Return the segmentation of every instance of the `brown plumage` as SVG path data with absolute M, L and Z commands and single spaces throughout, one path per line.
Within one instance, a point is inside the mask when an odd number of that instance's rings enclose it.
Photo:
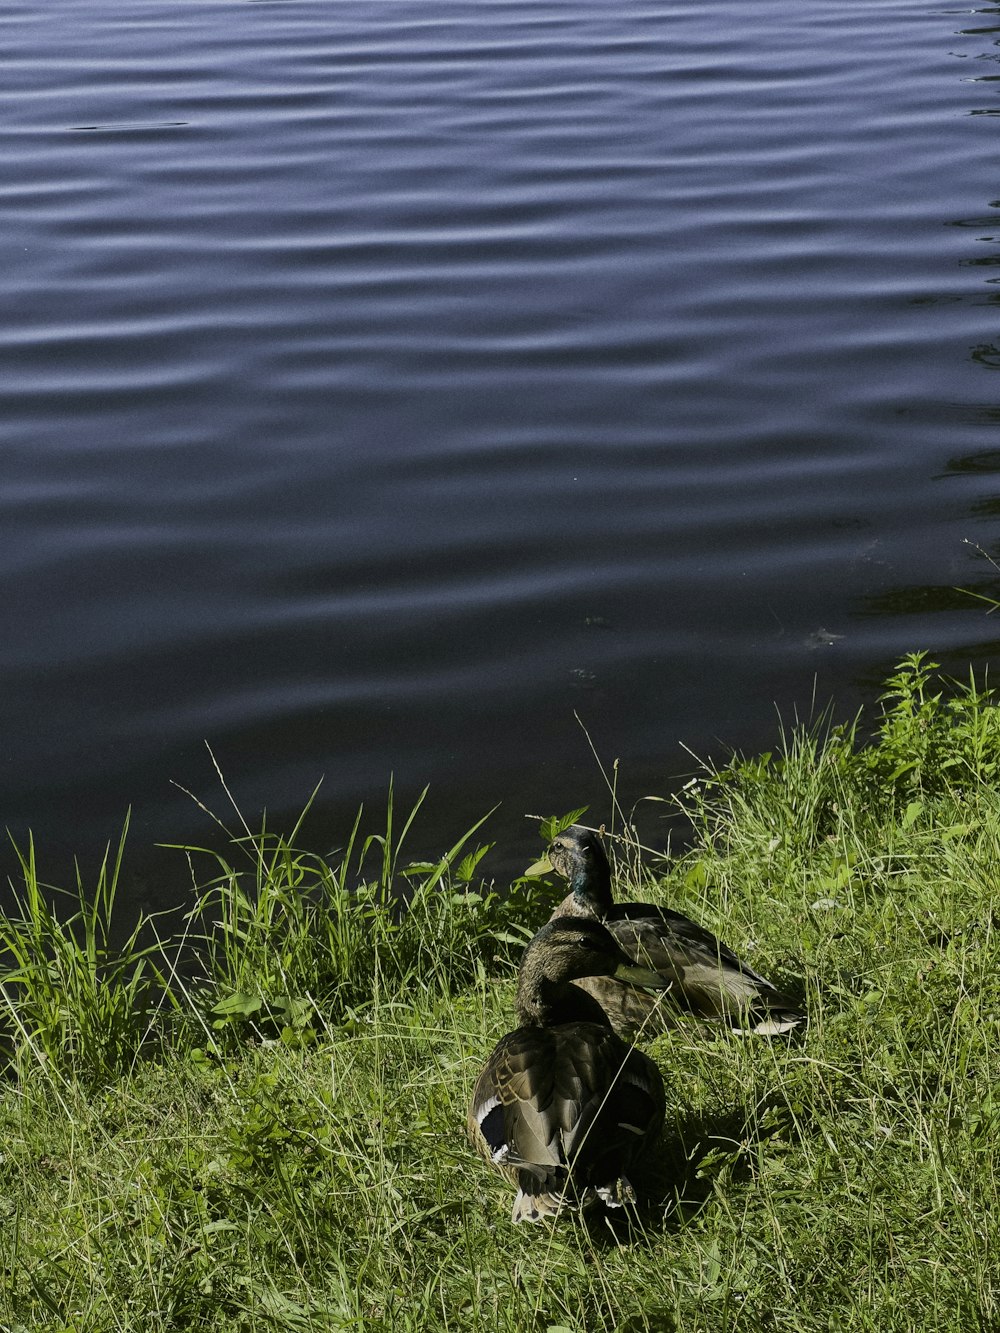
M 576 983 L 600 1004 L 619 1033 L 630 1037 L 640 1030 L 649 1036 L 676 1026 L 680 1012 L 726 1023 L 736 1031 L 771 1036 L 789 1031 L 805 1021 L 805 1015 L 767 979 L 757 973 L 709 931 L 677 911 L 647 903 L 615 903 L 612 898 L 610 865 L 600 836 L 594 832 L 574 824 L 554 839 L 547 854 L 552 867 L 570 883 L 571 892 L 556 909 L 552 919 L 582 919 L 602 921 L 628 957 L 671 980 L 670 993 L 664 998 L 606 976 L 587 978 Z
M 468 1133 L 473 1146 L 518 1188 L 511 1221 L 537 1221 L 556 1214 L 563 1205 L 587 1205 L 597 1197 L 613 1208 L 634 1199 L 627 1173 L 660 1131 L 665 1111 L 662 1077 L 652 1061 L 616 1036 L 600 1006 L 570 982 L 585 976 L 630 976 L 642 985 L 667 985 L 656 973 L 631 963 L 604 927 L 592 921 L 551 921 L 528 944 L 520 970 L 516 1001 L 520 1026 L 497 1043 L 475 1085 L 468 1116 Z

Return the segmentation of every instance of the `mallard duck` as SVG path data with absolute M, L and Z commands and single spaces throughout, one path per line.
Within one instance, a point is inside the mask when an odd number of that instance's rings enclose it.
M 570 982 L 583 977 L 616 976 L 645 985 L 664 986 L 670 984 L 654 972 L 629 960 L 604 926 L 588 920 L 559 919 L 544 926 L 528 944 L 520 967 L 516 1004 L 520 1025 L 497 1043 L 475 1085 L 468 1116 L 468 1134 L 474 1147 L 519 1188 L 511 1214 L 514 1223 L 552 1217 L 565 1205 L 585 1206 L 599 1198 L 613 1208 L 635 1199 L 626 1174 L 662 1128 L 665 1090 L 656 1064 L 616 1035 L 598 1002 Z
M 576 982 L 603 1006 L 616 1030 L 623 1036 L 633 1036 L 640 1028 L 651 1035 L 677 1025 L 678 1010 L 727 1023 L 737 1032 L 772 1036 L 787 1032 L 805 1021 L 805 1015 L 767 979 L 757 973 L 709 931 L 677 911 L 647 903 L 615 903 L 612 896 L 610 864 L 599 834 L 574 824 L 555 838 L 548 849 L 548 863 L 569 883 L 571 892 L 554 911 L 552 920 L 582 919 L 602 921 L 628 957 L 673 980 L 669 996 L 665 999 L 603 974 Z

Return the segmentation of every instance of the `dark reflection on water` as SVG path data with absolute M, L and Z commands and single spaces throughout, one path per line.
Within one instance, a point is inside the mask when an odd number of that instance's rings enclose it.
M 832 696 L 849 714 L 905 651 L 926 646 L 946 665 L 990 659 L 992 623 L 960 587 L 990 595 L 997 471 L 995 81 L 996 11 L 920 10 L 893 0 L 825 5 L 702 3 L 488 0 L 189 5 L 60 3 L 4 9 L 6 119 L 0 145 L 2 295 L 0 405 L 0 816 L 20 838 L 32 826 L 55 877 L 74 848 L 90 859 L 134 806 L 133 855 L 145 874 L 171 879 L 148 850 L 155 840 L 206 837 L 205 818 L 171 781 L 223 808 L 205 740 L 251 819 L 266 804 L 280 821 L 325 777 L 309 836 L 334 844 L 359 799 L 380 804 L 393 771 L 403 801 L 432 783 L 421 839 L 431 852 L 501 799 L 492 827 L 509 866 L 535 850 L 523 813 L 609 803 L 578 715 L 605 761 L 620 757 L 623 801 L 664 790 L 697 753 L 773 742 L 776 704 L 786 718 Z
M 985 597 L 997 592 L 997 584 L 994 580 L 965 585 L 963 589 L 940 586 L 916 587 L 904 586 L 886 589 L 865 599 L 863 608 L 867 614 L 878 616 L 911 615 L 932 612 L 954 612 L 968 609 L 969 593 Z

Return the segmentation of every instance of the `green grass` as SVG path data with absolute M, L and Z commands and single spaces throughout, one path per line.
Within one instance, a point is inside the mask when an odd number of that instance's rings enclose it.
M 67 913 L 55 914 L 25 851 L 18 907 L 0 926 L 0 1004 L 11 1072 L 0 1098 L 0 1328 L 7 1330 L 504 1330 L 751 1331 L 998 1329 L 1000 920 L 995 903 L 1000 864 L 1000 710 L 980 686 L 942 683 L 924 658 L 910 658 L 891 679 L 865 745 L 865 722 L 794 729 L 768 754 L 705 770 L 673 803 L 692 839 L 683 853 L 661 862 L 638 846 L 629 820 L 612 802 L 607 814 L 623 892 L 657 897 L 695 915 L 806 1003 L 812 1020 L 802 1040 L 769 1043 L 681 1028 L 649 1046 L 668 1083 L 668 1123 L 631 1220 L 561 1218 L 553 1227 L 510 1227 L 511 1190 L 466 1148 L 463 1129 L 468 1092 L 490 1047 L 511 1024 L 514 968 L 525 936 L 545 918 L 558 889 L 524 880 L 500 894 L 482 884 L 476 829 L 434 864 L 407 864 L 407 823 L 389 813 L 376 837 L 359 821 L 335 865 L 295 848 L 297 835 L 243 834 L 225 857 L 191 851 L 192 906 L 184 922 L 140 922 L 121 948 L 110 947 L 118 857 L 110 856 L 95 893 L 76 885 Z

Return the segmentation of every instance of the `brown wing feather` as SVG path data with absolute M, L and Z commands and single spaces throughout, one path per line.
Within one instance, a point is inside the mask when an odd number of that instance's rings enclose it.
M 678 1012 L 687 1011 L 704 1018 L 745 1021 L 748 1030 L 771 1034 L 788 1030 L 802 1022 L 805 1016 L 772 983 L 752 969 L 713 933 L 677 911 L 645 903 L 615 903 L 604 923 L 628 956 L 672 979 L 673 984 L 665 1002 L 626 983 L 607 978 L 590 978 L 575 983 L 599 1001 L 618 1033 L 630 1037 L 641 1029 L 648 1035 L 676 1026 Z M 587 916 L 570 894 L 552 915 Z
M 681 1014 L 666 991 L 651 992 L 630 984 L 603 977 L 577 979 L 572 983 L 596 1000 L 610 1020 L 615 1031 L 624 1038 L 632 1038 L 639 1034 L 649 1037 L 679 1026 Z
M 476 1084 L 469 1112 L 469 1135 L 476 1149 L 522 1189 L 515 1207 L 515 1220 L 554 1212 L 566 1187 L 570 1167 L 578 1196 L 597 1188 L 616 1195 L 618 1181 L 661 1128 L 664 1109 L 663 1081 L 655 1065 L 639 1052 L 629 1049 L 608 1027 L 582 1022 L 562 1024 L 551 1028 L 524 1026 L 500 1040 Z M 519 1213 L 522 1196 L 527 1200 Z

